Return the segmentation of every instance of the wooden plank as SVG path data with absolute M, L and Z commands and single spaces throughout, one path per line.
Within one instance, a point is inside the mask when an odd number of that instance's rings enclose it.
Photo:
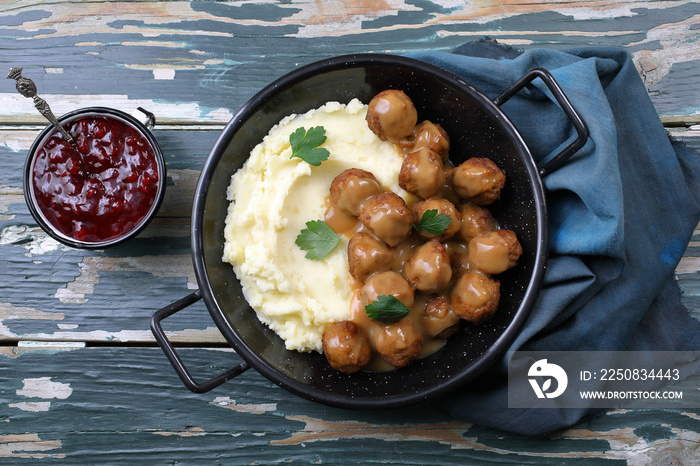
M 36 225 L 27 210 L 21 188 L 23 155 L 32 139 L 21 130 L 15 130 L 5 139 L 16 144 L 0 144 L 0 155 L 8 167 L 0 172 L 0 281 L 14 284 L 0 290 L 0 342 L 14 343 L 21 340 L 109 342 L 154 342 L 147 323 L 154 311 L 183 297 L 198 287 L 191 262 L 189 220 L 198 171 L 219 132 L 213 131 L 157 131 L 156 135 L 166 156 L 169 172 L 169 183 L 165 200 L 157 218 L 139 237 L 125 244 L 103 252 L 87 252 L 62 246 L 45 235 Z M 192 308 L 168 320 L 165 325 L 175 342 L 220 344 L 224 341 L 204 305 L 199 303 Z M 683 301 L 693 315 L 700 319 L 700 252 L 697 234 L 676 271 L 683 294 Z M 700 130 L 678 129 L 670 134 L 694 148 L 700 147 Z
M 444 5 L 437 1 L 384 3 L 333 1 L 271 4 L 260 0 L 240 2 L 234 5 L 205 2 L 81 2 L 80 6 L 43 0 L 28 4 L 18 1 L 4 2 L 0 8 L 0 27 L 4 32 L 0 40 L 6 63 L 23 67 L 58 114 L 83 106 L 106 105 L 130 111 L 141 105 L 164 117 L 163 122 L 222 123 L 271 80 L 306 63 L 329 56 L 368 51 L 402 53 L 423 50 L 448 51 L 467 41 L 488 37 L 525 49 L 544 47 L 561 49 L 579 46 L 617 46 L 629 50 L 663 119 L 674 124 L 700 123 L 700 102 L 693 90 L 700 86 L 698 41 L 700 32 L 696 27 L 700 13 L 698 1 L 592 1 L 517 2 L 510 0 Z M 7 84 L 0 94 L 0 120 L 6 123 L 37 123 L 41 121 L 30 101 L 16 94 Z M 99 76 L 83 79 L 97 68 L 113 82 L 129 83 L 115 92 Z
M 688 411 L 638 411 L 616 410 L 549 437 L 528 439 L 451 418 L 440 401 L 417 407 L 386 411 L 352 411 L 327 407 L 299 398 L 276 386 L 251 370 L 206 394 L 193 394 L 183 387 L 158 348 L 43 348 L 0 348 L 5 382 L 0 389 L 0 419 L 5 420 L 0 438 L 0 455 L 17 465 L 50 457 L 67 459 L 71 464 L 133 462 L 163 463 L 168 461 L 258 463 L 285 461 L 326 464 L 355 464 L 380 463 L 457 465 L 466 464 L 577 464 L 658 464 L 671 456 L 680 464 L 691 464 L 698 453 L 697 412 Z M 196 349 L 179 351 L 197 378 L 216 373 L 240 361 L 231 351 Z

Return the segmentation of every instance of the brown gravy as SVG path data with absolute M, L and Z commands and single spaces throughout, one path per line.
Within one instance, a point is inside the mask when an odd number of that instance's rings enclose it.
M 372 357 L 370 361 L 362 370 L 372 372 L 395 370 L 394 366 L 385 361 L 377 354 L 374 339 L 376 332 L 385 331 L 389 325 L 368 317 L 361 300 L 362 283 L 350 277 L 351 283 L 354 293 L 350 305 L 350 320 L 359 326 L 367 335 L 372 351 Z M 433 297 L 448 297 L 451 284 L 446 291 L 438 295 L 424 293 L 416 291 L 413 305 L 405 319 L 411 320 L 420 333 L 423 341 L 418 358 L 423 358 L 441 349 L 445 343 L 444 339 L 430 337 L 427 332 L 426 325 L 436 325 L 425 321 L 423 314 L 426 304 Z M 357 217 L 346 214 L 339 209 L 329 199 L 324 221 L 338 234 L 349 240 L 356 233 L 362 231 L 368 231 Z M 405 264 L 415 249 L 424 244 L 425 240 L 412 233 L 408 238 L 395 247 L 391 248 L 393 255 L 389 269 L 401 274 Z M 468 255 L 467 245 L 456 241 L 451 241 L 446 244 L 448 253 L 458 251 L 466 259 Z M 460 320 L 455 316 L 453 325 Z
M 389 325 L 377 321 L 367 316 L 367 314 L 362 304 L 361 295 L 362 284 L 356 281 L 356 288 L 350 306 L 350 320 L 356 323 L 360 328 L 366 332 L 369 340 L 373 355 L 370 361 L 362 370 L 372 372 L 377 372 L 395 370 L 396 368 L 381 358 L 377 353 L 375 343 L 375 333 L 385 331 Z M 422 294 L 417 293 L 413 305 L 410 309 L 409 314 L 404 318 L 411 320 L 416 328 L 420 332 L 423 339 L 423 343 L 418 358 L 421 358 L 430 355 L 444 346 L 446 340 L 429 338 L 425 332 L 422 315 L 423 310 L 430 297 Z

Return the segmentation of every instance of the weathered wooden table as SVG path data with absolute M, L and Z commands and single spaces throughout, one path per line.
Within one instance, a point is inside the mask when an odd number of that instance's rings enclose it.
M 596 45 L 622 46 L 631 52 L 664 124 L 672 135 L 700 149 L 700 1 L 470 1 L 237 1 L 233 2 L 65 1 L 19 0 L 0 3 L 0 61 L 5 69 L 22 66 L 57 115 L 84 106 L 102 105 L 130 112 L 141 105 L 157 115 L 156 135 L 167 159 L 168 187 L 159 215 L 138 238 L 109 250 L 88 252 L 58 245 L 37 227 L 25 205 L 22 190 L 22 169 L 27 150 L 45 123 L 28 100 L 15 93 L 13 81 L 3 80 L 0 96 L 0 463 L 17 464 L 56 461 L 70 463 L 320 463 L 468 464 L 473 463 L 554 464 L 699 464 L 700 411 L 617 410 L 546 438 L 525 438 L 457 421 L 430 406 L 384 412 L 357 412 L 331 408 L 299 399 L 252 371 L 206 394 L 192 394 L 181 383 L 147 328 L 153 312 L 196 289 L 190 254 L 189 218 L 195 184 L 204 160 L 223 126 L 252 95 L 278 76 L 319 58 L 364 51 L 402 53 L 420 50 L 450 50 L 464 42 L 488 36 L 520 48 Z M 217 330 L 201 302 L 165 324 L 188 366 L 200 378 L 217 373 L 239 360 Z M 700 258 L 696 234 L 676 272 L 686 306 L 700 319 Z

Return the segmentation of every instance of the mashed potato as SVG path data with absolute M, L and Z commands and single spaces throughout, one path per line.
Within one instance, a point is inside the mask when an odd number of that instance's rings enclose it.
M 348 319 L 352 291 L 347 259 L 347 241 L 343 240 L 330 254 L 320 261 L 305 259 L 305 253 L 294 242 L 309 220 L 323 220 L 327 208 L 329 188 L 334 177 L 348 168 L 359 168 L 372 172 L 383 187 L 408 198 L 408 194 L 397 185 L 403 157 L 392 143 L 379 140 L 369 129 L 365 120 L 367 106 L 355 99 L 346 105 L 330 102 L 303 115 L 292 115 L 279 122 L 253 151 L 244 166 L 233 175 L 227 194 L 230 201 L 225 227 L 224 261 L 231 263 L 242 285 L 245 297 L 260 319 L 284 340 L 287 348 L 302 351 L 321 351 L 321 336 L 326 323 Z M 291 159 L 290 134 L 300 127 L 324 126 L 327 138 L 323 146 L 331 153 L 328 159 L 315 167 L 296 157 Z

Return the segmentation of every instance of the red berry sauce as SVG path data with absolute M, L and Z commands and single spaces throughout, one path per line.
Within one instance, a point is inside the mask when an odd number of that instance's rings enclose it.
M 64 235 L 82 242 L 94 243 L 112 240 L 122 236 L 137 227 L 148 214 L 157 197 L 159 184 L 159 171 L 154 151 L 148 140 L 137 130 L 123 121 L 112 117 L 91 115 L 73 120 L 66 128 L 77 144 L 77 149 L 63 139 L 57 131 L 37 150 L 32 177 L 34 194 L 37 204 L 47 221 Z

